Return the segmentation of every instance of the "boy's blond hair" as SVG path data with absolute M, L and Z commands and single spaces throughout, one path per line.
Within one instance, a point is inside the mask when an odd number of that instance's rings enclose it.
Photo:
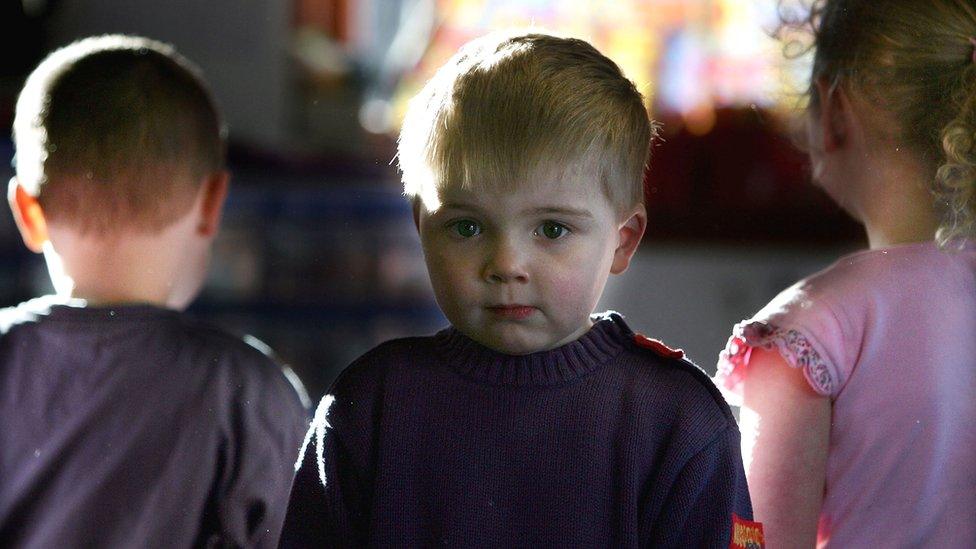
M 655 128 L 650 121 L 640 93 L 615 64 L 585 41 L 531 32 L 490 33 L 465 45 L 444 65 L 410 103 L 400 135 L 398 157 L 406 195 L 432 209 L 439 207 L 438 192 L 451 184 L 474 189 L 491 187 L 512 189 L 530 179 L 542 176 L 596 178 L 609 201 L 622 212 L 643 202 L 644 172 Z
M 17 179 L 39 201 L 49 222 L 65 224 L 83 232 L 104 233 L 122 226 L 150 232 L 161 229 L 189 211 L 203 176 L 220 171 L 224 164 L 224 141 L 220 118 L 210 92 L 196 67 L 168 45 L 141 37 L 109 35 L 83 39 L 51 53 L 30 75 L 17 101 L 14 129 Z

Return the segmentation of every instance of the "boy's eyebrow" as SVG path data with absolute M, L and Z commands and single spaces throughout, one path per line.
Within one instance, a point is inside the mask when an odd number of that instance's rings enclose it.
M 473 205 L 461 202 L 443 202 L 438 209 L 442 210 L 447 209 L 459 210 L 480 211 L 478 207 Z
M 547 215 L 555 215 L 573 217 L 583 219 L 592 219 L 594 216 L 589 210 L 569 207 L 557 206 L 543 206 L 529 209 L 523 212 L 526 215 L 532 216 Z M 479 212 L 482 210 L 477 206 L 461 202 L 446 202 L 441 205 L 440 209 L 463 210 Z
M 530 209 L 527 213 L 531 215 L 543 215 L 550 214 L 582 218 L 593 218 L 593 214 L 588 210 L 569 207 L 549 206 Z

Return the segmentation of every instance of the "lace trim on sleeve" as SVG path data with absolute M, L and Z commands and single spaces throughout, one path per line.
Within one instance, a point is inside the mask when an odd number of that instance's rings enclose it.
M 832 396 L 836 384 L 826 362 L 804 334 L 794 329 L 785 329 L 760 321 L 740 323 L 736 325 L 725 349 L 720 353 L 716 378 L 716 382 L 730 398 L 733 404 L 741 404 L 741 385 L 754 348 L 776 349 L 791 367 L 801 368 L 806 378 L 816 392 L 825 396 Z

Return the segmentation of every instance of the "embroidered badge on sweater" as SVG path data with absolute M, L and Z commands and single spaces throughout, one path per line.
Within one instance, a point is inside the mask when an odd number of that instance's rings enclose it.
M 651 338 L 637 332 L 634 336 L 634 341 L 638 346 L 649 349 L 658 355 L 667 358 L 671 358 L 680 359 L 684 357 L 684 352 L 680 349 L 674 349 L 669 347 L 659 340 Z
M 761 549 L 765 548 L 764 541 L 763 527 L 761 523 L 745 520 L 732 513 L 732 535 L 730 545 L 730 549 Z

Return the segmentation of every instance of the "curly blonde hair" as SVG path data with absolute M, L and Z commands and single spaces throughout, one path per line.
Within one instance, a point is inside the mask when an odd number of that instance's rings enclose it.
M 784 0 L 779 1 L 785 29 L 803 28 L 812 34 L 815 51 L 809 91 L 811 109 L 820 107 L 815 84 L 822 77 L 835 86 L 844 86 L 885 109 L 896 123 L 897 138 L 931 167 L 934 200 L 942 218 L 935 238 L 943 247 L 954 241 L 976 237 L 976 68 L 976 3 L 972 0 L 827 0 L 800 1 L 804 8 L 793 12 L 801 17 L 792 17 Z

